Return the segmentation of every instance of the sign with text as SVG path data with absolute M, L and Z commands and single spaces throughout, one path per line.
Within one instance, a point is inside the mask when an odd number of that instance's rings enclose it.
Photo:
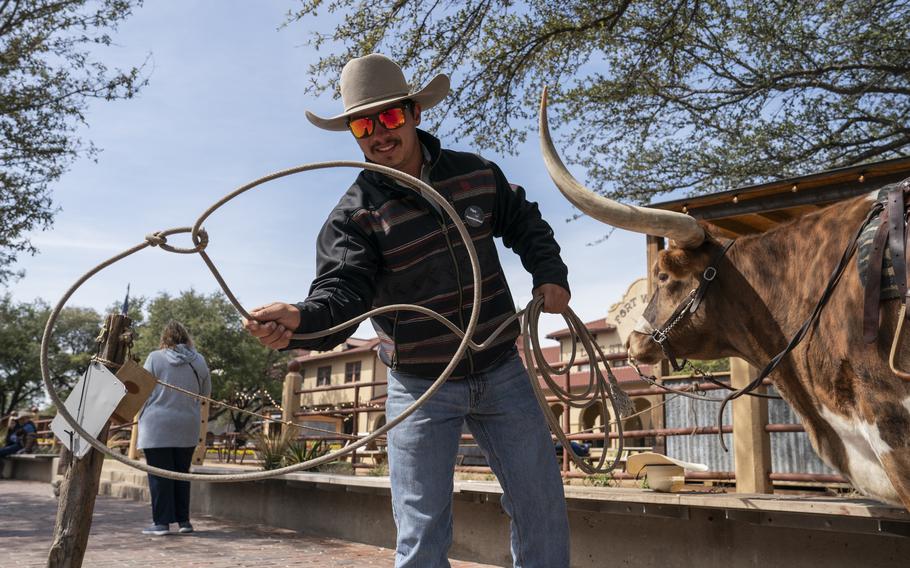
M 648 301 L 648 284 L 646 278 L 641 278 L 631 284 L 621 300 L 611 307 L 607 316 L 607 322 L 616 326 L 618 333 L 623 344 L 626 342 L 636 323 L 643 313 Z

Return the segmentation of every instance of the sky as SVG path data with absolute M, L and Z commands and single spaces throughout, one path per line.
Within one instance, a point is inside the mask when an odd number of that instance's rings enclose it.
M 312 18 L 281 28 L 288 10 L 296 6 L 291 0 L 247 2 L 206 0 L 193 2 L 149 1 L 121 25 L 103 59 L 110 67 L 135 65 L 147 60 L 148 85 L 132 100 L 92 103 L 80 134 L 102 150 L 97 160 L 79 159 L 52 188 L 53 201 L 60 209 L 50 230 L 32 233 L 31 240 L 41 252 L 21 259 L 14 268 L 26 271 L 24 277 L 6 286 L 17 302 L 42 298 L 53 306 L 79 277 L 97 264 L 143 241 L 146 233 L 191 225 L 210 205 L 235 188 L 272 172 L 310 162 L 364 159 L 350 134 L 319 130 L 305 119 L 305 109 L 327 117 L 342 112 L 342 103 L 327 94 L 317 97 L 305 93 L 308 65 L 334 47 L 325 44 L 318 53 L 304 44 L 312 31 L 333 26 L 333 16 Z M 240 301 L 247 309 L 272 301 L 303 301 L 315 272 L 315 240 L 328 214 L 356 176 L 355 169 L 334 169 L 308 172 L 264 184 L 227 204 L 204 223 L 211 241 L 207 251 Z M 480 153 L 500 166 L 511 182 L 524 186 L 554 230 L 568 268 L 573 308 L 585 322 L 602 318 L 633 281 L 645 275 L 645 236 L 618 230 L 597 246 L 585 246 L 603 236 L 609 228 L 589 218 L 566 222 L 576 211 L 560 194 L 545 171 L 536 137 L 531 136 L 514 156 L 502 156 L 485 150 Z M 128 283 L 133 295 L 177 294 L 190 288 L 206 294 L 220 289 L 198 255 L 175 255 L 150 247 L 95 275 L 66 304 L 103 310 L 122 299 Z M 500 244 L 500 256 L 516 302 L 523 306 L 531 298 L 531 276 L 523 270 L 518 257 Z M 543 335 L 566 326 L 560 316 L 545 315 L 540 325 Z M 468 142 L 443 139 L 443 147 L 477 152 Z M 171 237 L 173 246 L 192 246 L 187 235 Z M 373 330 L 365 321 L 355 336 L 373 337 Z M 569 167 L 583 182 L 585 171 Z

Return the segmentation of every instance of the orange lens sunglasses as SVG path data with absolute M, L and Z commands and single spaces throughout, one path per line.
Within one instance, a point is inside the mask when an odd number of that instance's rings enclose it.
M 353 119 L 348 119 L 348 126 L 355 138 L 360 139 L 365 138 L 373 134 L 375 127 L 375 121 L 377 120 L 388 130 L 394 130 L 404 125 L 406 121 L 406 115 L 405 111 L 408 105 L 402 105 L 383 110 L 377 114 Z

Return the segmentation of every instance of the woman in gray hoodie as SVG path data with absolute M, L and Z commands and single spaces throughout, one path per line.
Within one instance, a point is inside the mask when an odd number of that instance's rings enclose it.
M 147 463 L 152 466 L 173 471 L 188 472 L 199 435 L 200 421 L 200 404 L 198 400 L 177 391 L 157 385 L 140 412 L 139 424 L 138 448 L 143 450 Z M 195 351 L 192 339 L 184 326 L 172 319 L 162 331 L 159 349 L 149 354 L 144 367 L 161 381 L 204 396 L 211 395 L 211 382 L 209 370 L 203 357 Z M 153 525 L 143 530 L 143 534 L 161 536 L 169 533 L 171 523 L 178 523 L 178 533 L 189 533 L 193 531 L 189 518 L 190 485 L 189 481 L 177 481 L 149 474 L 149 484 L 152 506 Z

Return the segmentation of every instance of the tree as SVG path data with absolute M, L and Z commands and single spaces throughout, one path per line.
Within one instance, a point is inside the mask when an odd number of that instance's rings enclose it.
M 0 404 L 0 415 L 5 415 L 14 410 L 40 403 L 44 398 L 44 389 L 39 362 L 40 346 L 45 324 L 50 314 L 50 308 L 42 301 L 15 303 L 8 294 L 0 298 Z M 61 310 L 48 352 L 49 364 L 52 384 L 61 391 L 64 397 L 88 366 L 91 356 L 98 350 L 95 341 L 101 328 L 103 318 L 92 309 L 74 307 Z
M 574 159 L 587 167 L 594 188 L 616 198 L 646 202 L 657 194 L 677 190 L 700 193 L 908 154 L 910 145 L 910 4 L 905 0 L 825 0 L 817 3 L 776 0 L 580 0 L 550 1 L 472 0 L 456 3 L 421 0 L 303 0 L 288 23 L 316 16 L 320 10 L 346 14 L 334 30 L 315 32 L 310 44 L 318 48 L 329 40 L 343 43 L 343 51 L 322 57 L 311 69 L 313 93 L 335 87 L 341 67 L 349 58 L 380 50 L 405 65 L 419 84 L 441 71 L 453 75 L 453 93 L 435 118 L 437 125 L 450 116 L 450 134 L 496 151 L 514 151 L 532 129 L 542 87 L 549 86 L 556 125 L 567 125 L 564 137 Z
M 188 290 L 175 297 L 163 293 L 151 299 L 147 304 L 147 317 L 142 320 L 134 319 L 134 329 L 138 335 L 133 350 L 142 360 L 152 351 L 158 349 L 161 329 L 172 319 L 185 325 L 194 339 L 197 350 L 205 357 L 212 375 L 212 398 L 252 412 L 259 412 L 270 401 L 262 393 L 266 392 L 276 400 L 280 400 L 283 382 L 285 355 L 263 347 L 243 329 L 240 316 L 222 293 L 207 295 Z M 245 431 L 255 418 L 249 415 L 213 405 L 210 414 L 211 421 L 227 412 L 236 432 Z
M 34 253 L 35 249 L 26 235 L 30 230 L 49 228 L 55 212 L 50 194 L 50 184 L 58 180 L 78 155 L 94 156 L 98 149 L 90 143 L 84 143 L 76 131 L 85 123 L 85 112 L 90 101 L 130 98 L 147 82 L 140 66 L 125 70 L 111 69 L 96 59 L 97 51 L 112 44 L 111 34 L 141 0 L 0 0 L 0 228 L 0 283 L 15 275 L 11 267 L 20 253 Z

